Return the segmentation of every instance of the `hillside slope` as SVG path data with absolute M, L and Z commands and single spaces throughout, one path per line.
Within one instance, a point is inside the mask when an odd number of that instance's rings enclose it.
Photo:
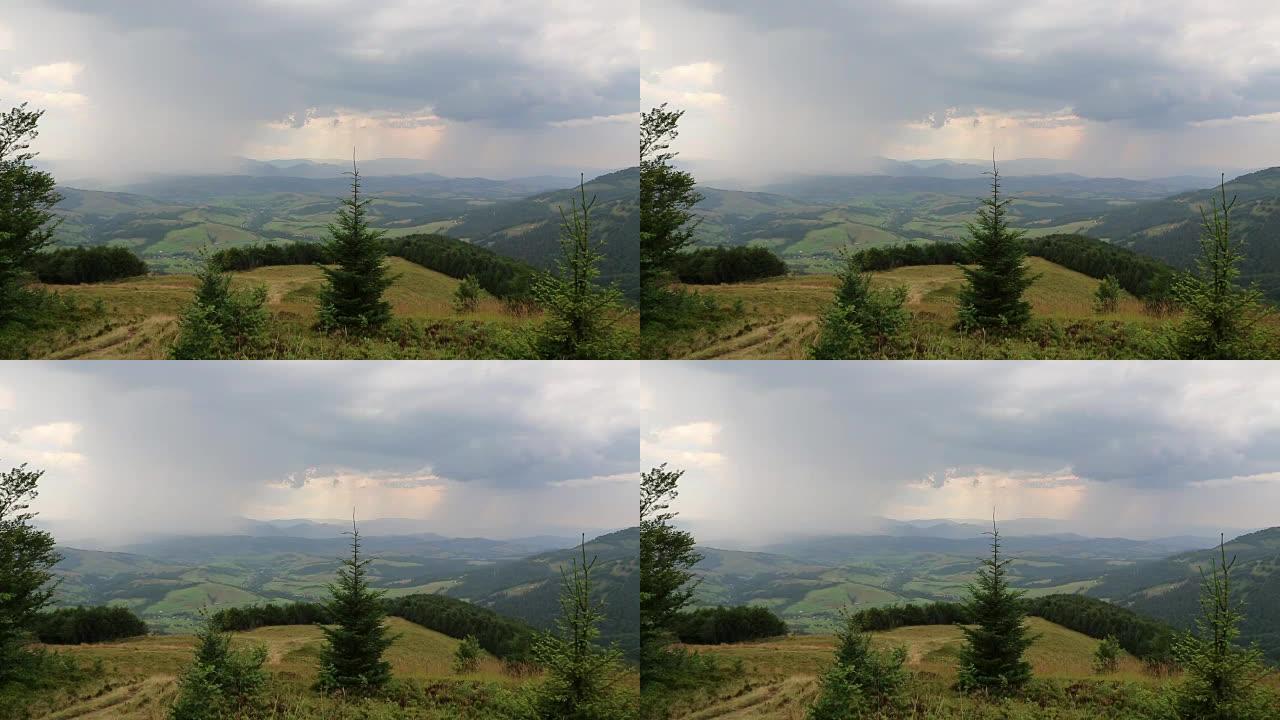
M 1088 233 L 1163 260 L 1178 267 L 1190 268 L 1199 251 L 1198 240 L 1201 230 L 1201 208 L 1209 212 L 1213 198 L 1219 197 L 1217 188 L 1182 193 L 1160 200 L 1143 202 L 1113 209 L 1101 216 Z M 1226 183 L 1227 199 L 1238 198 L 1231 215 L 1234 238 L 1246 242 L 1242 279 L 1247 282 L 1255 281 L 1274 299 L 1280 299 L 1280 166 L 1237 177 Z
M 467 239 L 501 254 L 517 258 L 543 269 L 553 269 L 560 253 L 559 244 L 563 214 L 568 215 L 574 202 L 580 203 L 578 188 L 543 193 L 520 200 L 473 208 L 443 232 L 455 237 Z M 595 199 L 591 214 L 593 240 L 604 242 L 601 282 L 617 282 L 628 296 L 636 298 L 639 288 L 639 167 L 619 171 L 590 180 L 584 187 L 588 202 Z
M 177 333 L 177 317 L 192 298 L 197 282 L 195 276 L 186 274 L 161 274 L 113 282 L 74 286 L 46 286 L 53 291 L 71 296 L 91 306 L 100 302 L 107 312 L 105 321 L 81 329 L 75 337 L 55 338 L 38 357 L 65 359 L 153 359 L 165 357 Z M 301 265 L 266 267 L 234 274 L 232 285 L 237 288 L 266 287 L 268 309 L 282 323 L 301 332 L 314 324 L 318 295 L 325 279 L 318 267 Z M 395 280 L 386 295 L 397 318 L 425 321 L 457 319 L 452 296 L 461 281 L 393 256 L 387 260 Z M 514 326 L 541 322 L 538 314 L 518 316 L 507 313 L 500 301 L 484 292 L 476 312 L 466 314 L 465 321 Z
M 817 317 L 834 298 L 836 279 L 833 275 L 810 274 L 719 286 L 690 286 L 688 290 L 709 295 L 727 308 L 741 302 L 743 316 L 711 332 L 702 332 L 668 348 L 672 358 L 707 359 L 805 359 L 818 333 Z M 934 340 L 946 351 L 954 321 L 957 298 L 965 279 L 957 266 L 912 266 L 873 274 L 874 287 L 905 286 L 909 292 L 906 307 L 934 338 L 922 337 L 922 341 Z M 1099 281 L 1034 256 L 1027 261 L 1033 273 L 1040 276 L 1026 293 L 1036 317 L 1068 321 L 1099 319 L 1093 310 L 1093 297 Z M 1142 302 L 1123 292 L 1117 311 L 1103 318 L 1151 326 L 1168 321 L 1143 314 Z M 1027 348 L 1028 353 L 1052 351 L 1054 347 Z
M 1036 678 L 1064 686 L 1057 693 L 1045 692 L 1041 702 L 1016 700 L 1005 703 L 992 703 L 958 694 L 953 689 L 963 637 L 959 626 L 915 626 L 873 634 L 873 648 L 903 647 L 907 653 L 905 668 L 913 675 L 909 696 L 919 718 L 992 718 L 1053 717 L 1062 720 L 1092 720 L 1113 711 L 1122 687 L 1150 688 L 1178 681 L 1177 677 L 1149 675 L 1138 660 L 1122 652 L 1118 672 L 1101 677 L 1092 670 L 1092 656 L 1099 641 L 1035 617 L 1026 621 L 1036 638 L 1026 654 Z M 674 704 L 674 720 L 776 720 L 780 718 L 802 719 L 818 693 L 818 677 L 831 664 L 835 646 L 835 638 L 825 635 L 800 635 L 771 641 L 695 648 L 729 662 L 740 661 L 746 675 L 710 693 L 688 695 Z M 1265 686 L 1280 690 L 1280 673 L 1266 679 Z
M 1166 621 L 1177 627 L 1189 628 L 1199 611 L 1198 602 L 1202 572 L 1209 572 L 1211 562 L 1219 556 L 1215 548 L 1178 554 L 1163 560 L 1136 564 L 1130 567 L 1118 568 L 1103 576 L 1087 593 Z M 1237 558 L 1232 574 L 1234 598 L 1242 602 L 1246 617 L 1241 627 L 1244 642 L 1257 642 L 1272 662 L 1280 662 L 1280 526 L 1235 538 L 1226 544 L 1227 558 Z
M 72 718 L 130 720 L 157 720 L 166 717 L 166 709 L 177 694 L 176 674 L 191 660 L 194 638 L 186 634 L 138 638 L 120 642 L 55 648 L 61 652 L 88 663 L 100 661 L 105 669 L 105 676 L 74 692 L 49 697 L 30 717 L 34 720 L 68 720 Z M 233 647 L 264 646 L 267 650 L 266 671 L 274 683 L 272 694 L 278 703 L 299 713 L 288 717 L 330 717 L 320 709 L 324 702 L 308 699 L 310 685 L 314 682 L 323 634 L 318 626 L 266 627 L 234 635 Z M 509 675 L 500 661 L 484 652 L 477 672 L 458 677 L 452 670 L 453 655 L 460 641 L 395 617 L 387 619 L 394 641 L 385 655 L 396 678 L 426 683 L 470 680 L 512 686 L 536 680 L 536 676 Z M 436 688 L 440 698 L 450 694 L 442 688 Z
M 577 548 L 541 553 L 524 559 L 496 564 L 491 567 L 469 571 L 443 591 L 447 594 L 525 621 L 537 628 L 549 629 L 558 615 L 562 571 L 568 571 L 572 562 L 580 556 Z M 597 558 L 592 572 L 596 599 L 604 604 L 606 619 L 601 627 L 603 642 L 617 642 L 629 656 L 635 657 L 639 648 L 639 528 L 629 528 L 590 540 L 586 546 L 587 559 Z
M 863 536 L 834 536 L 785 543 L 757 552 L 698 548 L 704 559 L 694 568 L 701 578 L 694 597 L 700 605 L 764 605 L 777 612 L 796 633 L 831 632 L 844 609 L 860 610 L 884 605 L 938 601 L 958 601 L 964 597 L 988 548 L 987 539 L 977 535 L 963 539 L 871 535 Z M 1008 536 L 1004 548 L 1013 561 L 1008 570 L 1010 583 L 1033 597 L 1061 593 L 1078 593 L 1094 585 L 1106 572 L 1144 560 L 1166 557 L 1169 553 L 1165 544 L 1120 539 L 1049 536 L 1028 537 Z

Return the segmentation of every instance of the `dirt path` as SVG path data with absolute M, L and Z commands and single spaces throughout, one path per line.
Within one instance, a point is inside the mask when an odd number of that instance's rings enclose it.
M 44 716 L 43 720 L 102 720 L 127 718 L 131 720 L 160 720 L 166 717 L 167 709 L 176 688 L 175 677 L 160 675 L 115 687 L 95 697 L 86 699 L 51 714 Z

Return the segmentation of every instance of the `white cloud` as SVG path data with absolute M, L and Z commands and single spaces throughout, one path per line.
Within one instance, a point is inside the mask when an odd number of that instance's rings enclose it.
M 83 65 L 73 62 L 64 61 L 56 63 L 35 66 L 15 71 L 14 75 L 18 77 L 21 84 L 30 87 L 48 90 L 60 90 L 69 88 L 75 83 L 75 79 L 84 69 Z
M 14 434 L 20 444 L 47 447 L 51 446 L 64 448 L 72 445 L 76 437 L 82 431 L 82 426 L 74 422 L 54 422 L 16 430 Z
M 0 386 L 0 411 L 13 409 L 15 406 L 15 397 L 12 391 L 3 386 Z

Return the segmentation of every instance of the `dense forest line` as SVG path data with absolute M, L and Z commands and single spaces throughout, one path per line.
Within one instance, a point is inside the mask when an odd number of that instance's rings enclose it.
M 719 644 L 749 641 L 785 635 L 789 632 L 786 623 L 770 609 L 760 606 L 743 606 L 702 608 L 677 613 L 673 619 L 673 629 L 680 642 L 688 644 Z
M 146 275 L 149 271 L 145 261 L 128 248 L 116 246 L 93 246 L 89 247 L 62 247 L 33 254 L 31 271 L 39 282 L 49 284 L 79 284 L 111 281 Z
M 785 262 L 768 248 L 745 246 L 719 247 L 699 248 L 677 254 L 674 261 L 674 272 L 680 281 L 687 284 L 716 284 L 742 282 L 786 275 L 788 270 Z
M 1077 234 L 1054 234 L 1040 237 L 1023 239 L 1027 255 L 1041 258 L 1096 279 L 1115 277 L 1123 289 L 1140 298 L 1160 298 L 1168 295 L 1176 275 L 1174 268 L 1160 260 L 1086 236 Z M 885 271 L 906 266 L 966 264 L 972 262 L 966 244 L 949 242 L 878 246 L 865 249 L 854 254 L 862 269 L 869 271 Z
M 129 609 L 124 607 L 93 606 L 89 607 L 59 608 L 37 614 L 34 621 L 33 633 L 41 643 L 72 645 L 103 642 L 146 635 L 149 631 L 146 623 Z
M 520 299 L 530 297 L 538 271 L 528 264 L 447 236 L 432 234 L 417 234 L 382 241 L 387 255 L 398 257 L 455 278 L 475 277 L 482 288 L 494 296 L 505 299 Z M 220 250 L 211 256 L 211 261 L 222 271 L 246 271 L 265 266 L 323 264 L 332 263 L 326 244 L 297 242 L 284 244 L 241 246 Z
M 1097 639 L 1114 636 L 1124 650 L 1141 659 L 1162 662 L 1169 659 L 1176 633 L 1172 626 L 1096 598 L 1071 594 L 1054 594 L 1033 598 L 1026 598 L 1021 601 L 1027 615 L 1038 617 Z M 883 631 L 905 626 L 971 624 L 973 620 L 966 604 L 953 602 L 934 602 L 930 603 L 875 607 L 859 611 L 853 616 L 865 631 Z
M 480 647 L 499 658 L 517 661 L 528 660 L 535 635 L 534 629 L 524 623 L 464 601 L 440 595 L 424 595 L 420 594 L 382 600 L 386 614 L 404 619 L 434 631 L 459 639 L 472 636 L 478 640 Z M 328 624 L 332 621 L 326 606 L 318 603 L 296 602 L 281 604 L 256 605 L 227 608 L 216 612 L 211 619 L 215 627 L 221 631 L 247 631 L 266 626 Z

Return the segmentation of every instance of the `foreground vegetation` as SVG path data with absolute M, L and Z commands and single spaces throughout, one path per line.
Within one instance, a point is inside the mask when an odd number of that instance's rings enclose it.
M 835 262 L 836 275 L 759 280 L 780 275 L 769 237 L 757 237 L 762 246 L 723 248 L 693 247 L 702 220 L 694 208 L 704 199 L 690 173 L 674 168 L 672 150 L 681 114 L 663 105 L 643 115 L 641 155 L 642 331 L 646 353 L 654 358 L 813 358 L 817 359 L 1066 358 L 1252 359 L 1280 357 L 1280 318 L 1257 287 L 1241 285 L 1242 265 L 1252 256 L 1231 224 L 1235 198 L 1228 198 L 1225 179 L 1202 212 L 1199 251 L 1190 270 L 1176 271 L 1156 260 L 1093 239 L 1037 229 L 1034 235 L 1013 226 L 1015 200 L 1002 194 L 999 172 L 993 161 L 989 197 L 983 198 L 960 240 L 884 247 L 847 246 Z M 1090 278 L 1064 303 L 1046 302 L 1044 275 L 1068 268 Z M 913 274 L 900 272 L 919 266 L 950 269 L 959 281 L 925 289 L 892 280 Z M 820 301 L 794 289 L 820 285 L 835 290 Z M 770 196 L 739 200 L 772 208 L 785 198 Z M 1138 314 L 1127 299 L 1141 300 Z M 1047 268 L 1032 255 L 1053 262 Z
M 61 198 L 51 175 L 34 167 L 35 154 L 27 151 L 42 115 L 21 106 L 0 117 L 0 358 L 97 357 L 203 359 L 346 358 L 474 358 L 607 359 L 635 356 L 638 315 L 608 278 L 627 277 L 616 266 L 617 253 L 606 253 L 606 237 L 618 235 L 618 198 L 611 196 L 603 217 L 591 217 L 596 197 L 589 198 L 584 177 L 576 195 L 560 206 L 561 231 L 549 254 L 543 238 L 535 255 L 545 271 L 456 239 L 400 232 L 394 238 L 372 224 L 379 207 L 363 190 L 359 169 L 352 163 L 350 194 L 328 218 L 323 243 L 249 245 L 241 238 L 214 253 L 215 236 L 210 233 L 192 294 L 175 303 L 169 293 L 153 293 L 158 285 L 172 291 L 192 288 L 189 276 L 148 277 L 145 262 L 126 246 L 51 248 L 62 216 L 54 212 Z M 435 277 L 431 287 L 409 283 L 417 297 L 405 298 L 398 265 L 387 257 L 399 257 Z M 305 287 L 275 288 L 269 280 L 282 274 L 307 279 Z M 269 282 L 254 282 L 267 266 L 289 267 L 296 272 L 264 273 Z M 538 237 L 547 235 L 546 220 L 538 220 Z M 540 199 L 525 211 L 542 215 Z
M 1231 597 L 1232 562 L 1220 548 L 1218 560 L 1204 570 L 1201 617 L 1195 631 L 1176 635 L 1170 628 L 1094 599 L 1061 595 L 1024 600 L 1008 586 L 1004 573 L 1009 563 L 993 533 L 992 554 L 974 582 L 968 602 L 873 609 L 846 616 L 836 635 L 802 635 L 689 649 L 670 648 L 689 666 L 732 670 L 665 687 L 660 718 L 786 718 L 814 720 L 988 718 L 1111 718 L 1117 720 L 1263 719 L 1273 717 L 1280 708 L 1280 671 L 1261 664 L 1258 650 L 1237 645 L 1240 607 Z
M 588 558 L 585 537 L 576 558 L 561 569 L 560 615 L 555 630 L 540 632 L 454 599 L 411 597 L 389 600 L 369 583 L 372 559 L 364 554 L 358 529 L 353 522 L 349 557 L 344 558 L 325 603 L 227 610 L 207 616 L 196 636 L 148 636 L 141 620 L 124 608 L 69 608 L 47 612 L 57 582 L 51 568 L 59 561 L 51 535 L 35 526 L 35 514 L 27 511 L 43 473 L 20 466 L 0 476 L 0 686 L 0 719 L 95 717 L 183 720 L 350 718 L 393 718 L 503 720 L 621 720 L 638 714 L 635 672 L 622 663 L 620 649 L 599 643 L 605 609 L 593 594 L 596 560 Z M 425 627 L 441 627 L 457 637 Z

